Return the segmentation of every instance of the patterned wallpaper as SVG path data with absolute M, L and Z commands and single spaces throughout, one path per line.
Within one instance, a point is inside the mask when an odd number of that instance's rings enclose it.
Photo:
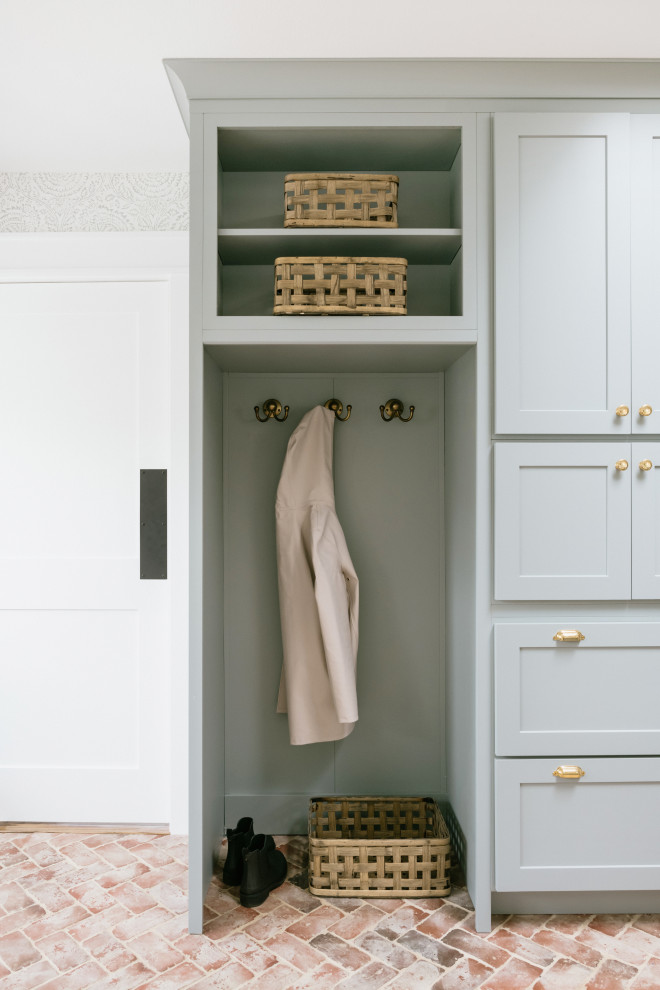
M 100 173 L 0 173 L 0 232 L 165 231 L 188 230 L 189 173 L 171 172 L 147 173 Z

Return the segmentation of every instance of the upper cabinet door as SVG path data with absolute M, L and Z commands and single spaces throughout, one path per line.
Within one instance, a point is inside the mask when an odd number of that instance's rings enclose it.
M 632 118 L 632 289 L 633 365 L 631 422 L 633 433 L 660 434 L 660 279 L 657 275 L 660 271 L 660 115 L 637 115 Z
M 496 114 L 494 143 L 495 195 L 496 432 L 502 434 L 579 434 L 630 433 L 632 419 L 630 377 L 629 116 L 625 114 Z

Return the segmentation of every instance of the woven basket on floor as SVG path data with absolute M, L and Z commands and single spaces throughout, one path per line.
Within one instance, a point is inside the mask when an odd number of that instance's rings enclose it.
M 401 258 L 347 257 L 309 256 L 305 257 L 280 257 L 275 260 L 275 315 L 406 315 L 407 261 Z
M 361 173 L 292 173 L 285 176 L 285 227 L 378 227 L 397 228 L 398 176 Z
M 329 797 L 311 799 L 309 813 L 309 889 L 312 894 L 327 896 L 355 896 L 371 898 L 444 896 L 450 892 L 450 838 L 445 822 L 435 801 L 429 798 L 405 797 Z

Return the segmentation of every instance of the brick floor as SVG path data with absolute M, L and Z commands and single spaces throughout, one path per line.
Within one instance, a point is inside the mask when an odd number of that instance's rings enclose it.
M 474 916 L 466 889 L 458 882 L 446 899 L 389 900 L 314 897 L 299 886 L 305 862 L 305 839 L 276 837 L 290 864 L 291 879 L 256 909 L 240 908 L 236 888 L 227 888 L 215 877 L 206 898 L 204 935 L 189 935 L 186 926 L 186 841 L 179 836 L 4 833 L 0 837 L 0 990 L 184 990 L 327 990 L 454 990 L 660 990 L 660 915 L 543 915 L 495 918 L 491 934 L 474 933 Z

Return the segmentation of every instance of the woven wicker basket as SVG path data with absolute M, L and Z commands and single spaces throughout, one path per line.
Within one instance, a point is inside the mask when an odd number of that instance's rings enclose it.
M 275 260 L 275 315 L 406 315 L 407 261 L 401 258 L 337 257 L 280 257 Z
M 353 896 L 379 898 L 444 896 L 450 892 L 450 840 L 448 830 L 436 802 L 429 798 L 405 797 L 332 797 L 311 799 L 309 814 L 309 890 L 314 894 L 326 896 Z
M 397 228 L 398 176 L 354 173 L 293 173 L 285 176 L 285 227 L 376 227 Z

